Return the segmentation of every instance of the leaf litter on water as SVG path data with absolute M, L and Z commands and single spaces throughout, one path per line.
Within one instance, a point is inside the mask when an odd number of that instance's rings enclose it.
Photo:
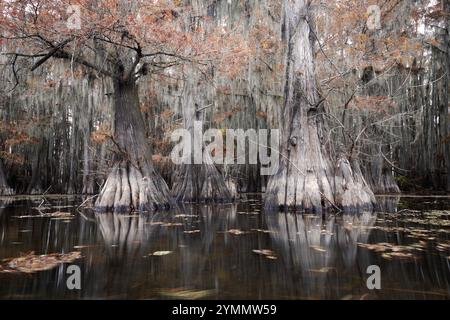
M 34 273 L 39 271 L 43 271 L 52 269 L 63 263 L 71 263 L 76 260 L 82 258 L 81 252 L 77 251 L 66 253 L 55 253 L 43 255 L 35 255 L 33 251 L 17 258 L 4 259 L 4 264 L 0 265 L 0 273 Z

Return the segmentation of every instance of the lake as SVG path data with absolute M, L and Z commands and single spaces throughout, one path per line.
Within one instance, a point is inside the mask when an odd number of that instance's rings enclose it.
M 0 271 L 0 299 L 252 299 L 450 299 L 450 197 L 388 196 L 378 197 L 379 207 L 377 212 L 314 214 L 264 212 L 260 194 L 247 194 L 235 205 L 188 205 L 170 212 L 122 215 L 98 214 L 87 208 L 77 208 L 84 200 L 79 196 L 13 197 L 0 199 L 0 256 L 3 266 L 8 266 L 8 258 L 15 258 L 31 252 L 38 255 L 79 251 L 82 257 L 72 263 L 58 264 L 52 269 L 33 273 Z M 67 267 L 71 264 L 79 266 L 81 271 L 81 290 L 67 289 Z M 367 286 L 367 268 L 372 265 L 379 266 L 381 273 L 381 290 L 369 290 Z

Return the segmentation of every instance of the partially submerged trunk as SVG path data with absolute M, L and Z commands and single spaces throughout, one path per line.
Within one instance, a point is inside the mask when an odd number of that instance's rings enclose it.
M 371 210 L 376 202 L 374 194 L 369 185 L 364 178 L 359 163 L 356 159 L 349 161 L 346 157 L 342 156 L 337 163 L 335 181 L 335 185 L 336 189 L 335 196 L 336 203 L 340 204 L 342 208 L 347 211 Z
M 184 144 L 183 155 L 184 159 L 183 164 L 179 165 L 174 173 L 172 192 L 177 201 L 189 203 L 202 202 L 231 202 L 233 198 L 230 193 L 225 182 L 224 178 L 214 164 L 210 155 L 206 153 L 202 164 L 195 164 L 194 157 L 194 130 L 194 121 L 200 120 L 201 109 L 194 101 L 193 96 L 201 98 L 201 93 L 196 90 L 199 86 L 197 81 L 192 80 L 187 80 L 184 92 L 182 108 L 184 127 L 191 135 L 190 148 L 184 139 Z M 202 142 L 202 148 L 201 153 L 205 147 Z M 190 76 L 195 78 L 195 74 Z
M 238 182 L 234 179 L 232 177 L 228 176 L 225 180 L 225 184 L 230 194 L 231 198 L 231 199 L 235 200 L 240 198 L 238 190 Z
M 391 143 L 386 143 L 390 137 L 395 136 L 391 129 L 386 129 L 380 128 L 376 125 L 371 125 L 370 130 L 377 141 L 364 146 L 359 146 L 358 149 L 362 149 L 364 153 L 370 155 L 369 159 L 364 164 L 364 176 L 367 182 L 376 194 L 401 193 L 394 176 L 393 171 L 393 164 L 388 159 L 392 153 Z M 371 66 L 364 69 L 362 80 L 363 94 L 369 97 L 374 97 L 386 95 L 388 84 L 384 81 L 377 81 L 375 69 Z M 360 116 L 367 125 L 374 121 L 369 117 Z M 401 81 L 404 85 L 405 80 Z
M 32 172 L 30 184 L 29 182 L 26 192 L 28 194 L 41 194 L 45 191 L 42 185 L 43 174 L 42 176 L 42 168 L 45 164 L 44 159 L 46 155 L 46 151 L 47 139 L 42 139 L 44 140 L 35 147 L 32 163 L 32 169 L 31 167 Z
M 90 159 L 89 144 L 89 135 L 85 134 L 83 140 L 84 138 L 83 157 L 83 176 L 82 181 L 83 185 L 82 194 L 93 194 L 94 192 L 94 188 L 95 184 L 92 167 L 92 160 Z
M 153 211 L 159 209 L 167 209 L 171 203 L 169 190 L 164 180 L 155 170 L 152 162 L 150 145 L 147 140 L 145 127 L 139 106 L 138 87 L 134 81 L 114 81 L 114 124 L 115 128 L 114 143 L 118 149 L 114 156 L 114 165 L 102 189 L 96 202 L 96 210 L 101 211 L 128 212 L 133 210 L 144 211 Z
M 3 168 L 2 162 L 0 159 L 0 195 L 12 195 L 14 194 L 14 190 L 11 188 L 9 186 L 6 180 L 6 176 L 5 176 Z
M 222 203 L 231 202 L 232 197 L 224 180 L 223 177 L 217 169 L 214 164 L 183 164 L 176 170 L 172 192 L 177 201 L 181 202 L 190 203 L 202 202 L 205 203 L 217 202 Z
M 92 132 L 93 122 L 93 108 L 94 102 L 93 97 L 90 95 L 83 100 L 86 111 L 86 116 L 81 118 L 80 122 L 82 129 L 83 140 L 82 179 L 82 194 L 93 194 L 95 189 L 94 169 L 93 162 L 93 158 L 95 153 L 95 149 L 90 147 L 91 136 Z M 94 86 L 89 82 L 89 88 L 95 90 Z
M 372 208 L 373 195 L 367 185 L 362 189 L 358 188 L 364 184 L 360 170 L 353 170 L 348 162 L 340 160 L 337 170 L 337 186 L 335 186 L 335 170 L 324 142 L 326 135 L 326 130 L 323 117 L 324 109 L 319 100 L 315 76 L 313 51 L 315 38 L 307 0 L 284 1 L 284 9 L 283 38 L 287 43 L 286 79 L 285 88 L 284 114 L 285 124 L 282 131 L 281 146 L 281 159 L 277 173 L 269 181 L 266 193 L 266 206 L 292 208 L 317 212 L 338 207 L 353 208 Z

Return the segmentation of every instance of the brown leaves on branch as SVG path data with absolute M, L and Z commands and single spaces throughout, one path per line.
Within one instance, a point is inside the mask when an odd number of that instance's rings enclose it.
M 107 128 L 106 126 L 100 128 L 91 134 L 91 141 L 94 143 L 98 144 L 102 144 L 110 140 L 113 136 L 111 131 L 108 126 Z
M 23 1 L 13 0 L 3 3 L 0 18 L 0 31 L 11 52 L 18 52 L 23 59 L 35 56 L 44 59 L 47 55 L 72 61 L 111 77 L 120 77 L 113 66 L 127 59 L 131 68 L 126 72 L 133 73 L 137 61 L 144 58 L 151 66 L 152 72 L 157 73 L 166 68 L 184 64 L 195 64 L 199 67 L 215 65 L 217 71 L 231 76 L 238 74 L 249 54 L 243 37 L 227 23 L 216 24 L 216 20 L 206 15 L 198 15 L 194 3 L 190 6 L 181 1 L 156 1 L 138 0 L 130 2 L 121 0 L 96 1 L 92 0 L 79 0 L 69 3 L 80 8 L 79 16 L 67 11 L 67 3 L 51 0 L 39 0 L 39 8 L 35 10 L 23 5 Z M 95 60 L 98 55 L 104 56 L 107 63 L 102 64 Z M 79 22 L 75 28 L 67 23 L 73 19 Z M 195 22 L 188 17 L 195 16 Z M 60 49 L 57 44 L 65 44 Z M 77 52 L 75 57 L 71 52 Z
M 389 110 L 395 107 L 395 102 L 390 98 L 386 96 L 356 96 L 349 104 L 349 108 L 354 109 L 363 110 L 367 110 L 379 113 L 387 114 Z
M 0 158 L 4 159 L 7 162 L 11 164 L 21 165 L 23 164 L 25 160 L 23 156 L 14 153 L 10 153 L 5 151 L 0 151 Z

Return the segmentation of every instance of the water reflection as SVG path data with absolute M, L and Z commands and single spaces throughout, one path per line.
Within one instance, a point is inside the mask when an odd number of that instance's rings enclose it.
M 192 290 L 211 289 L 215 287 L 214 281 L 204 281 L 210 279 L 211 267 L 209 255 L 214 253 L 213 243 L 218 231 L 228 230 L 233 224 L 236 215 L 237 205 L 225 205 L 216 207 L 206 206 L 189 206 L 181 207 L 180 211 L 172 212 L 138 215 L 95 214 L 95 219 L 98 230 L 97 242 L 104 244 L 103 252 L 99 258 L 103 261 L 92 261 L 90 268 L 89 276 L 96 284 L 88 289 L 91 296 L 105 295 L 105 297 L 145 297 L 149 298 L 160 296 L 161 292 L 169 288 L 184 288 Z M 92 236 L 87 233 L 80 243 L 92 243 Z M 158 252 L 167 252 L 164 256 L 150 255 Z M 114 292 L 124 292 L 119 296 L 114 296 Z M 215 259 L 214 264 L 220 264 L 220 259 Z M 80 227 L 86 231 L 90 228 Z M 129 293 L 131 287 L 133 292 Z M 85 224 L 91 222 L 81 222 Z
M 65 266 L 31 275 L 9 274 L 0 273 L 0 298 L 151 298 L 292 299 L 449 298 L 449 251 L 442 251 L 438 245 L 450 245 L 448 227 L 444 225 L 432 226 L 443 220 L 425 220 L 423 225 L 417 214 L 403 209 L 418 207 L 413 203 L 394 197 L 382 198 L 379 202 L 383 211 L 352 214 L 322 215 L 262 212 L 261 197 L 251 196 L 238 204 L 217 206 L 195 205 L 184 206 L 173 212 L 133 215 L 96 214 L 90 210 L 77 210 L 72 200 L 57 200 L 44 204 L 40 211 L 49 212 L 57 210 L 71 212 L 75 216 L 71 219 L 33 218 L 23 216 L 36 215 L 40 201 L 26 202 L 21 201 L 0 206 L 0 259 L 19 256 L 21 252 L 34 251 L 39 254 L 80 250 L 84 258 L 76 262 L 82 269 L 82 291 L 67 291 L 65 284 Z M 387 258 L 381 255 L 385 253 L 368 249 L 367 244 L 387 243 L 400 253 L 421 241 L 427 244 L 413 248 L 414 260 L 404 260 L 394 256 Z M 367 267 L 373 264 L 380 265 L 383 276 L 381 291 L 371 291 L 366 288 Z
M 388 196 L 377 196 L 377 201 L 376 210 L 379 212 L 384 212 L 393 213 L 398 211 L 398 209 L 401 197 L 398 195 L 390 195 Z
M 322 296 L 327 298 L 336 293 L 335 274 L 340 273 L 340 281 L 351 282 L 352 273 L 359 275 L 365 272 L 365 268 L 370 265 L 368 256 L 362 257 L 355 265 L 358 248 L 357 243 L 366 243 L 370 230 L 376 220 L 376 213 L 366 212 L 359 214 L 344 214 L 339 216 L 331 215 L 304 215 L 288 213 L 271 213 L 266 217 L 271 236 L 277 249 L 283 256 L 285 267 L 292 271 L 286 274 L 294 275 L 298 271 L 302 281 L 300 285 L 296 284 L 297 290 L 307 297 Z M 294 277 L 291 281 L 283 280 L 287 283 L 297 283 Z M 291 287 L 286 289 L 293 291 Z M 332 294 L 329 289 L 334 290 Z

